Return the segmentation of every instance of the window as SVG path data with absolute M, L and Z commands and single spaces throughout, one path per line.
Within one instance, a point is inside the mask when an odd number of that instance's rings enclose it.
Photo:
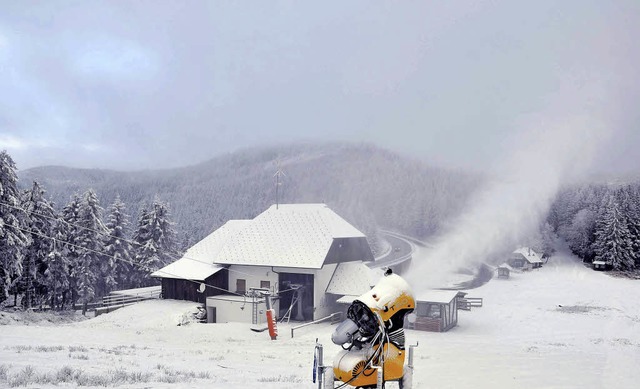
M 244 279 L 237 279 L 236 284 L 236 293 L 240 293 L 244 294 L 246 291 L 246 280 Z
M 260 288 L 265 289 L 270 289 L 270 281 L 262 281 L 261 279 L 260 284 Z

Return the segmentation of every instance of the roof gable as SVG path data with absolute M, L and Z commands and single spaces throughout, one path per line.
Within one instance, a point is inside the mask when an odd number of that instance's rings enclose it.
M 257 265 L 302 268 L 322 268 L 334 238 L 364 238 L 363 234 L 335 213 L 324 204 L 285 204 L 271 207 L 254 219 L 246 226 L 235 234 L 231 235 L 214 260 L 217 264 Z
M 151 274 L 152 277 L 183 279 L 197 280 L 202 281 L 221 269 L 222 267 L 214 264 L 214 259 L 229 237 L 244 228 L 251 220 L 231 220 L 187 250 L 183 257 Z
M 153 273 L 151 277 L 176 278 L 202 280 L 221 269 L 221 265 L 249 265 L 320 269 L 329 258 L 335 261 L 349 261 L 372 260 L 373 256 L 364 235 L 334 212 L 324 204 L 284 204 L 271 207 L 252 220 L 231 220 L 187 250 L 182 258 Z

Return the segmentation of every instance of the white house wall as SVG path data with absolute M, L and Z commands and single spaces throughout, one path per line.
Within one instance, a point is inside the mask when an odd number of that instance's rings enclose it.
M 305 269 L 285 267 L 275 267 L 232 265 L 229 269 L 229 289 L 235 293 L 238 278 L 246 280 L 246 289 L 248 292 L 251 287 L 259 288 L 262 281 L 269 281 L 274 294 L 278 292 L 279 273 L 286 273 L 309 274 L 314 275 L 314 308 L 313 319 L 316 320 L 327 316 L 334 312 L 335 302 L 332 297 L 326 294 L 326 290 L 338 264 L 327 264 L 321 269 Z M 221 305 L 217 312 L 220 317 L 230 321 L 240 321 L 251 322 L 251 310 L 246 314 L 237 308 L 230 306 L 232 312 L 228 318 L 224 312 L 229 309 L 225 306 Z M 273 308 L 279 313 L 279 305 L 276 301 Z
M 249 292 L 250 288 L 260 288 L 261 281 L 270 281 L 270 289 L 273 294 L 276 294 L 278 290 L 278 274 L 272 271 L 271 267 L 234 265 L 229 267 L 229 289 L 234 292 L 236 291 L 237 279 L 244 279 L 246 282 L 246 291 Z M 279 305 L 276 300 L 273 307 L 276 313 L 279 312 Z
M 248 266 L 234 265 L 229 267 L 229 289 L 234 292 L 236 291 L 237 279 L 244 279 L 246 282 L 246 289 L 247 293 L 251 288 L 260 288 L 261 281 L 270 281 L 270 289 L 272 293 L 276 293 L 278 288 L 278 274 L 272 271 L 270 267 L 256 266 Z
M 246 301 L 236 301 L 235 296 L 228 298 L 224 296 L 218 296 L 208 297 L 206 303 L 207 307 L 216 307 L 216 323 L 223 323 L 238 322 L 243 323 L 252 323 L 253 305 L 252 298 L 247 297 Z M 266 313 L 265 315 L 266 305 L 263 301 L 262 303 L 257 303 L 257 308 L 258 312 L 257 319 L 258 324 L 266 323 Z

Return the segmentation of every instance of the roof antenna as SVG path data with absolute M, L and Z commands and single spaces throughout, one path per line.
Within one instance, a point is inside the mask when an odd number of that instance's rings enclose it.
M 275 179 L 276 191 L 276 209 L 280 208 L 279 207 L 279 187 L 283 184 L 280 180 L 281 176 L 286 176 L 282 170 L 280 164 L 280 160 L 278 159 L 276 163 L 277 165 L 277 170 L 275 174 L 274 175 Z

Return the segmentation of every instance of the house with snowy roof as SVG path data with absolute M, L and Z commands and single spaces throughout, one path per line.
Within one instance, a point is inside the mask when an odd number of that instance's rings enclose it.
M 274 298 L 274 308 L 278 316 L 298 320 L 312 320 L 327 316 L 336 310 L 336 300 L 345 295 L 359 295 L 369 290 L 372 284 L 368 267 L 363 263 L 374 259 L 365 235 L 339 216 L 324 204 L 281 204 L 272 206 L 252 220 L 231 220 L 190 248 L 182 258 L 155 272 L 151 276 L 161 279 L 163 298 L 189 300 L 206 304 L 209 315 L 213 315 L 216 322 L 244 322 L 261 323 L 264 319 L 263 311 L 266 307 L 263 294 L 256 291 L 269 291 Z
M 512 268 L 516 269 L 525 270 L 529 270 L 542 267 L 543 262 L 541 256 L 529 247 L 521 247 L 513 252 L 509 257 L 507 262 Z

